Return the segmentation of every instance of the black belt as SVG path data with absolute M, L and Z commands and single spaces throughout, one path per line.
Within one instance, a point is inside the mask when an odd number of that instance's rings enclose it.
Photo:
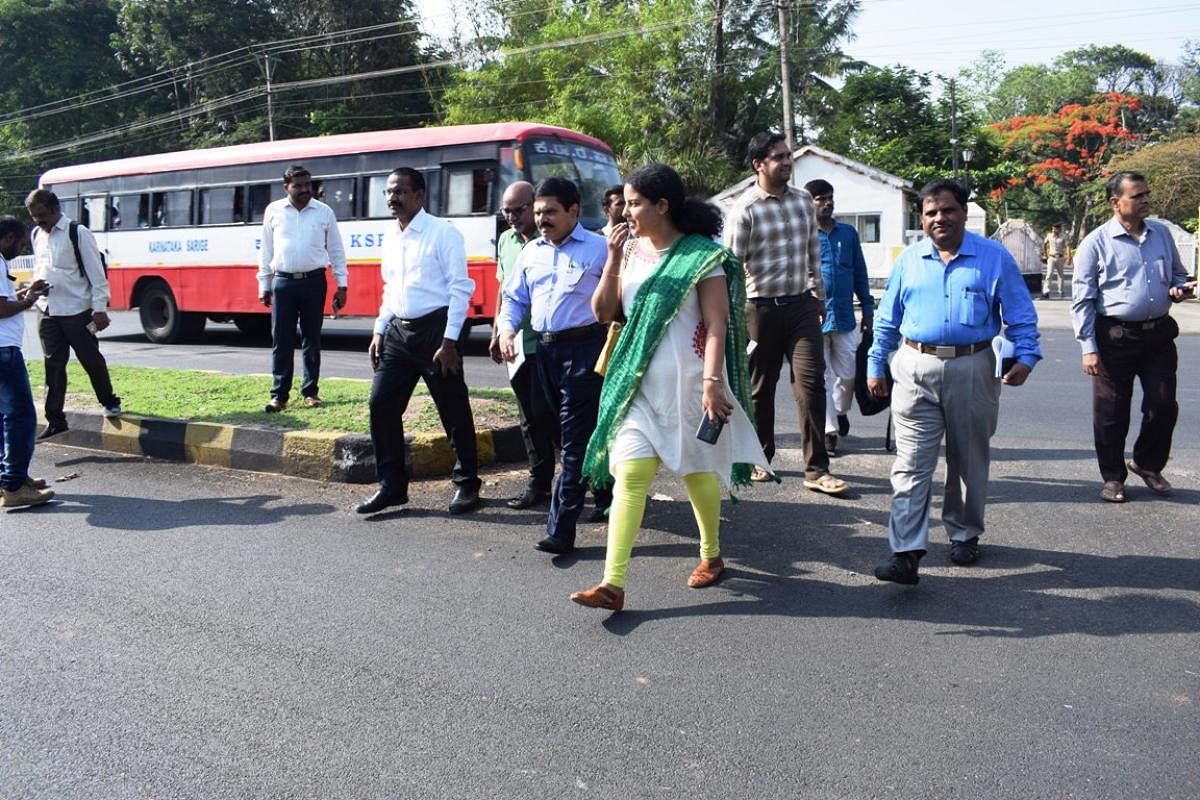
M 796 295 L 772 297 L 759 297 L 751 298 L 751 302 L 757 305 L 777 306 L 797 303 L 809 298 L 813 298 L 813 294 L 807 293 Z
M 599 323 L 557 331 L 549 332 L 539 332 L 537 335 L 541 343 L 548 344 L 558 342 L 584 339 L 606 335 L 608 326 Z
M 420 317 L 406 319 L 397 317 L 392 319 L 392 323 L 401 328 L 413 328 L 432 321 L 436 318 L 447 313 L 448 307 L 442 307 Z
M 1101 315 L 1098 318 L 1111 325 L 1118 325 L 1125 329 L 1136 330 L 1151 330 L 1166 322 L 1170 318 L 1169 315 L 1164 315 L 1158 318 L 1142 321 L 1126 321 L 1118 318 Z
M 924 344 L 905 338 L 904 344 L 922 353 L 933 355 L 945 359 L 971 355 L 991 347 L 992 339 L 984 340 L 971 345 L 953 346 L 943 346 Z
M 325 273 L 325 268 L 321 268 L 304 272 L 289 272 L 279 271 L 274 273 L 276 276 L 294 280 L 304 279 L 321 275 Z

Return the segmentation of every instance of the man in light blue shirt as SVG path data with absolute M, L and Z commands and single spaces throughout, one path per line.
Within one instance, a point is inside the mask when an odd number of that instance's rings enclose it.
M 898 258 L 874 318 L 874 341 L 868 359 L 868 387 L 877 397 L 889 394 L 885 374 L 890 353 L 896 352 L 892 367 L 896 388 L 891 404 L 896 430 L 897 457 L 892 470 L 893 501 L 888 525 L 892 559 L 874 570 L 877 579 L 905 584 L 918 583 L 918 565 L 928 542 L 928 517 L 932 479 L 943 434 L 946 440 L 946 476 L 942 520 L 951 540 L 950 561 L 965 566 L 978 560 L 978 538 L 983 532 L 990 454 L 990 439 L 996 429 L 1001 384 L 1021 386 L 1040 357 L 1036 312 L 1014 259 L 1001 245 L 965 230 L 968 196 L 956 181 L 940 180 L 928 184 L 920 193 L 922 228 L 930 238 L 911 245 Z M 997 379 L 992 344 L 1002 325 L 1014 348 L 1014 363 Z
M 1101 499 L 1116 503 L 1125 502 L 1124 483 L 1130 470 L 1143 479 L 1152 492 L 1166 495 L 1172 488 L 1160 473 L 1169 458 L 1173 431 L 1178 415 L 1176 384 L 1178 326 L 1169 315 L 1170 305 L 1194 294 L 1195 282 L 1190 282 L 1170 233 L 1161 223 L 1147 219 L 1150 211 L 1150 191 L 1142 174 L 1120 171 L 1109 180 L 1105 188 L 1114 217 L 1091 233 L 1080 244 L 1074 261 L 1072 318 L 1077 340 L 1081 344 L 1083 373 L 1092 376 L 1094 442 L 1102 478 Z M 1143 388 L 1142 425 L 1129 462 L 1123 460 L 1135 376 Z
M 540 343 L 536 353 L 538 376 L 551 407 L 559 411 L 561 439 L 560 472 L 554 486 L 545 537 L 535 545 L 540 550 L 560 556 L 574 549 L 577 522 L 583 507 L 586 491 L 582 478 L 582 463 L 589 438 L 596 425 L 602 378 L 593 371 L 606 337 L 606 327 L 598 322 L 590 304 L 608 256 L 605 238 L 585 230 L 579 223 L 580 190 L 569 180 L 555 177 L 543 180 L 535 187 L 534 214 L 541 236 L 524 246 L 513 273 L 505 281 L 499 319 L 501 356 L 512 362 L 517 356 L 517 332 L 527 311 Z M 606 509 L 611 501 L 610 491 L 596 491 L 597 506 Z

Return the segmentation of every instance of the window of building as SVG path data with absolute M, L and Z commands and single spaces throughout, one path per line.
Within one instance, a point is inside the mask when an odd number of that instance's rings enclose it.
M 862 243 L 879 243 L 881 239 L 880 232 L 880 223 L 881 215 L 877 213 L 873 214 L 847 214 L 837 213 L 837 221 L 854 226 Z

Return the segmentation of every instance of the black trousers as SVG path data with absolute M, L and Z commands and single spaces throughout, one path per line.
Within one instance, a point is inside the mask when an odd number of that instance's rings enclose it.
M 1134 377 L 1140 381 L 1143 395 L 1141 427 L 1133 448 L 1133 461 L 1143 469 L 1160 473 L 1169 459 L 1172 437 L 1179 410 L 1176 394 L 1177 351 L 1175 341 L 1180 329 L 1174 319 L 1167 317 L 1152 329 L 1124 326 L 1112 318 L 1097 316 L 1095 331 L 1101 367 L 1100 375 L 1093 376 L 1093 422 L 1095 447 L 1100 471 L 1104 481 L 1125 481 L 1127 474 L 1124 456 L 1126 437 L 1129 429 Z
M 404 436 L 403 417 L 418 379 L 425 381 L 456 459 L 453 471 L 453 482 L 457 488 L 478 492 L 481 482 L 477 474 L 477 453 L 475 429 L 463 373 L 444 374 L 432 360 L 435 352 L 442 345 L 448 310 L 444 308 L 409 323 L 394 320 L 384 333 L 381 357 L 373 381 L 369 400 L 371 436 L 375 452 L 377 474 L 381 489 L 393 495 L 406 493 L 410 478 L 406 465 L 407 449 Z
M 120 405 L 120 399 L 114 393 L 106 362 L 100 351 L 97 336 L 86 328 L 93 318 L 92 311 L 88 310 L 75 315 L 65 316 L 51 316 L 39 314 L 38 330 L 44 355 L 45 382 L 47 388 L 44 409 L 46 420 L 51 425 L 65 425 L 64 403 L 67 386 L 67 366 L 72 349 L 87 374 L 97 399 L 102 406 Z
M 747 323 L 749 338 L 757 343 L 749 358 L 749 370 L 759 441 L 768 459 L 772 459 L 776 450 L 774 432 L 776 387 L 782 365 L 786 361 L 790 365 L 792 391 L 796 402 L 803 445 L 806 478 L 815 479 L 828 472 L 829 457 L 824 444 L 826 397 L 824 378 L 825 366 L 820 317 L 820 301 L 809 294 L 797 301 L 781 305 L 771 305 L 750 301 L 747 306 Z
M 294 368 L 295 333 L 298 321 L 300 329 L 303 367 L 301 393 L 305 397 L 315 397 L 319 395 L 320 353 L 324 303 L 327 292 L 326 272 L 322 270 L 321 274 L 301 279 L 292 279 L 276 275 L 272 280 L 272 300 L 271 313 L 272 335 L 272 367 L 273 385 L 270 396 L 284 403 L 288 401 L 293 384 Z
M 526 360 L 510 379 L 510 384 L 517 399 L 521 434 L 529 462 L 529 489 L 550 493 L 555 467 L 555 455 L 560 437 L 557 410 L 550 406 L 538 376 L 535 353 L 530 353 Z

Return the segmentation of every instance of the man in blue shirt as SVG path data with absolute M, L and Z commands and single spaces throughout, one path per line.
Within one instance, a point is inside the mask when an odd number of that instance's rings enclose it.
M 853 398 L 857 364 L 856 353 L 861 340 L 861 333 L 871 329 L 874 304 L 870 292 L 868 272 L 856 228 L 834 220 L 834 191 L 831 184 L 821 178 L 805 183 L 805 188 L 813 197 L 821 255 L 821 267 L 825 290 L 825 318 L 822 329 L 824 345 L 826 404 L 825 421 L 825 448 L 831 457 L 836 455 L 838 437 L 849 433 L 848 413 Z M 859 299 L 862 314 L 861 331 L 855 320 L 853 301 L 855 294 Z
M 1153 492 L 1166 495 L 1172 487 L 1160 474 L 1170 455 L 1173 431 L 1178 417 L 1176 386 L 1178 324 L 1169 315 L 1170 305 L 1194 294 L 1196 283 L 1189 280 L 1170 232 L 1160 223 L 1147 219 L 1150 211 L 1150 191 L 1142 174 L 1118 171 L 1108 182 L 1105 190 L 1114 217 L 1085 237 L 1078 248 L 1073 267 L 1073 326 L 1082 350 L 1082 371 L 1093 378 L 1093 419 L 1095 447 L 1103 482 L 1100 497 L 1107 502 L 1125 502 L 1124 483 L 1129 471 L 1141 477 Z M 1123 460 L 1135 375 L 1143 389 L 1142 422 L 1130 462 Z
M 585 230 L 578 222 L 581 196 L 574 182 L 553 176 L 535 186 L 534 214 L 541 236 L 524 246 L 513 273 L 505 280 L 498 322 L 500 353 L 510 363 L 517 357 L 517 333 L 527 312 L 540 343 L 536 353 L 538 378 L 560 420 L 560 472 L 554 486 L 545 537 L 535 545 L 537 549 L 557 555 L 569 553 L 574 547 L 577 522 L 583 507 L 586 489 L 582 479 L 582 465 L 588 441 L 595 427 L 603 378 L 593 371 L 606 337 L 607 327 L 598 322 L 590 304 L 608 256 L 605 238 Z M 611 502 L 611 492 L 595 492 L 597 505 L 605 509 Z
M 874 340 L 868 359 L 868 387 L 877 397 L 889 394 L 885 374 L 889 354 L 896 352 L 892 367 L 896 390 L 890 403 L 896 430 L 897 457 L 892 470 L 893 497 L 888 529 L 892 560 L 875 568 L 877 579 L 905 584 L 918 583 L 918 562 L 925 553 L 932 479 L 943 434 L 946 440 L 946 475 L 942 519 L 951 540 L 950 561 L 967 566 L 978 559 L 978 540 L 983 531 L 990 456 L 990 439 L 996 429 L 1001 384 L 1022 386 L 1040 357 L 1036 312 L 1015 260 L 1001 245 L 965 230 L 968 196 L 957 181 L 937 180 L 924 187 L 919 196 L 922 226 L 929 238 L 907 247 L 895 264 L 874 320 Z M 997 379 L 992 340 L 999 333 L 1002 321 L 1016 361 Z

